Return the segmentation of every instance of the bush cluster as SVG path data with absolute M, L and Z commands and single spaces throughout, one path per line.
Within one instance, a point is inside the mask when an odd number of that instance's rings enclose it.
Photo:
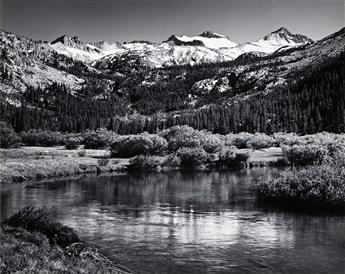
M 318 164 L 323 162 L 328 153 L 328 151 L 326 147 L 319 145 L 310 144 L 308 145 L 302 145 L 284 146 L 282 147 L 283 153 L 283 157 L 291 164 L 297 166 L 309 165 L 314 164 Z
M 21 141 L 21 139 L 12 128 L 5 123 L 0 121 L 0 148 L 10 148 L 17 147 L 20 145 Z
M 117 137 L 117 134 L 111 131 L 109 131 L 105 129 L 99 129 L 95 131 L 88 131 L 83 134 L 83 142 L 85 146 L 85 149 L 102 149 L 108 147 L 113 140 Z
M 274 177 L 268 176 L 262 179 L 255 185 L 256 193 L 261 201 L 281 204 L 285 206 L 289 206 L 302 208 L 309 207 L 314 208 L 329 209 L 340 208 L 345 209 L 345 176 L 344 167 L 342 166 L 331 164 L 325 164 L 318 166 L 310 166 L 306 168 L 284 172 L 279 177 Z
M 249 157 L 249 153 L 237 152 L 236 151 L 234 147 L 227 147 L 229 148 L 225 148 L 220 152 L 219 156 L 218 165 L 222 166 L 226 168 L 232 168 L 240 166 L 241 164 L 242 163 L 247 161 Z
M 48 147 L 53 146 L 64 145 L 66 141 L 66 139 L 64 135 L 59 132 L 40 130 L 30 129 L 32 130 L 21 132 L 21 138 L 23 143 L 28 146 L 39 146 Z
M 114 157 L 124 158 L 133 157 L 139 155 L 160 155 L 166 150 L 168 145 L 165 139 L 155 134 L 150 134 L 145 133 L 138 135 L 131 135 L 118 137 L 115 141 L 112 142 L 110 147 L 111 151 L 111 156 Z
M 193 168 L 201 165 L 205 163 L 207 159 L 207 154 L 203 148 L 199 147 L 192 148 L 188 147 L 184 147 L 179 149 L 176 153 L 177 157 L 179 157 L 180 161 L 180 166 L 183 168 Z
M 253 134 L 245 132 L 240 132 L 242 133 L 234 134 L 228 134 L 224 136 L 223 137 L 226 146 L 234 146 L 238 148 L 239 149 L 249 148 L 258 149 L 266 148 L 274 146 L 277 144 L 274 138 L 270 136 L 263 133 L 257 133 Z
M 160 132 L 160 136 L 164 137 L 168 143 L 168 148 L 170 152 L 175 152 L 181 148 L 188 147 L 192 148 L 199 147 L 203 148 L 207 153 L 215 153 L 219 151 L 222 147 L 223 143 L 219 136 L 211 133 L 205 130 L 202 131 L 196 130 L 191 127 L 185 125 L 183 126 L 175 126 Z
M 130 160 L 129 169 L 129 170 L 148 171 L 155 171 L 160 169 L 161 167 L 161 162 L 158 158 L 153 156 L 148 156 L 140 155 L 135 157 Z
M 80 143 L 81 143 L 79 138 L 73 137 L 69 137 L 66 141 L 65 148 L 69 150 L 77 149 L 79 147 Z
M 97 161 L 99 166 L 107 166 L 109 162 L 109 159 L 107 158 L 99 158 Z

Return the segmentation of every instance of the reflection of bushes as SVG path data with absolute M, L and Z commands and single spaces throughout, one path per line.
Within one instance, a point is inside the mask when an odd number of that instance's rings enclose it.
M 167 146 L 167 141 L 163 138 L 155 134 L 148 134 L 144 133 L 144 134 L 137 135 L 121 136 L 111 143 L 111 157 L 118 157 L 122 158 L 131 157 L 143 154 L 144 155 L 160 155 L 166 150 Z
M 161 164 L 160 160 L 156 157 L 152 156 L 148 156 L 140 155 L 131 159 L 128 168 L 130 170 L 131 170 L 152 171 L 160 169 L 161 165 Z

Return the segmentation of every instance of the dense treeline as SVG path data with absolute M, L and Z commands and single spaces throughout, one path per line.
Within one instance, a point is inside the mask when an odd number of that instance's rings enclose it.
M 335 132 L 342 132 L 345 128 L 345 111 L 344 107 L 345 95 L 345 54 L 341 53 L 337 58 L 326 61 L 322 66 L 316 67 L 312 67 L 294 76 L 299 80 L 288 88 L 281 88 L 266 95 L 262 94 L 229 106 L 230 107 L 220 106 L 212 107 L 198 111 L 183 114 L 173 123 L 186 123 L 196 128 L 205 128 L 212 131 L 221 133 L 246 131 L 250 132 L 257 131 L 270 133 L 273 132 L 284 131 L 304 133 L 311 133 L 318 132 L 323 130 Z
M 121 134 L 132 134 L 145 131 L 152 132 L 176 125 L 187 124 L 197 129 L 205 129 L 218 133 L 239 132 L 243 131 L 254 132 L 258 131 L 269 133 L 283 131 L 306 133 L 318 132 L 323 130 L 337 132 L 342 132 L 345 128 L 344 98 L 345 94 L 345 52 L 336 57 L 326 60 L 322 65 L 312 66 L 300 72 L 295 72 L 291 80 L 296 79 L 288 88 L 280 88 L 267 94 L 261 94 L 233 104 L 229 106 L 217 105 L 195 110 L 186 109 L 185 101 L 190 91 L 192 84 L 199 80 L 211 77 L 219 73 L 219 67 L 208 65 L 193 67 L 186 66 L 170 68 L 169 73 L 163 73 L 164 69 L 137 73 L 126 79 L 119 80 L 113 92 L 104 93 L 102 89 L 97 87 L 98 79 L 90 80 L 88 84 L 76 94 L 72 94 L 63 86 L 54 84 L 46 89 L 30 88 L 25 92 L 21 108 L 8 104 L 0 104 L 1 119 L 7 121 L 17 131 L 32 128 L 39 128 L 66 131 L 80 131 L 105 127 Z M 141 84 L 147 77 L 157 81 L 152 85 Z M 137 114 L 129 115 L 133 109 L 140 113 L 150 115 L 146 116 Z M 130 91 L 126 94 L 118 91 L 125 87 Z M 236 81 L 235 76 L 230 75 L 230 81 Z
M 206 129 L 216 133 L 240 132 L 244 131 L 251 132 L 264 132 L 269 133 L 282 131 L 297 132 L 302 134 L 313 133 L 321 131 L 341 132 L 345 131 L 345 111 L 344 107 L 345 95 L 345 52 L 336 58 L 327 61 L 321 66 L 317 67 L 313 66 L 299 74 L 297 72 L 294 77 L 299 80 L 288 88 L 280 88 L 266 95 L 263 94 L 228 106 L 216 106 L 194 110 L 187 110 L 163 116 L 158 114 L 146 119 L 126 119 L 127 127 L 120 126 L 125 122 L 119 119 L 112 119 L 109 127 L 122 133 L 133 133 L 145 130 L 151 132 L 176 125 L 187 124 L 197 129 Z M 125 128 L 125 132 L 120 131 Z
M 126 108 L 124 101 L 115 94 L 110 93 L 102 96 L 102 99 L 92 99 L 92 97 L 97 95 L 94 88 L 84 88 L 77 94 L 72 94 L 62 85 L 53 84 L 45 89 L 29 87 L 23 96 L 20 108 L 9 104 L 6 105 L 0 104 L 0 110 L 2 119 L 9 122 L 16 131 L 26 130 L 32 128 L 38 128 L 67 131 L 82 131 L 88 128 L 94 128 L 103 127 L 107 117 L 118 115 L 124 115 Z

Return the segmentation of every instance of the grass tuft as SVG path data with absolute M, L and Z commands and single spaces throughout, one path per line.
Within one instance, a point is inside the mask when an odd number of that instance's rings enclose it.
M 8 225 L 14 227 L 20 227 L 28 231 L 33 232 L 39 232 L 45 235 L 49 240 L 51 244 L 56 244 L 62 247 L 65 247 L 71 244 L 76 242 L 80 242 L 79 237 L 73 229 L 53 221 L 53 210 L 45 207 L 39 208 L 34 205 L 30 205 L 22 209 L 3 222 L 3 224 Z

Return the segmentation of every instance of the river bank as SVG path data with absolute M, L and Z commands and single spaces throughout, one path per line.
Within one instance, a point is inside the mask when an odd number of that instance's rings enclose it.
M 62 146 L 56 147 L 25 147 L 9 149 L 0 149 L 0 183 L 20 183 L 25 181 L 52 178 L 56 178 L 87 173 L 95 173 L 122 171 L 128 163 L 127 159 L 108 159 L 110 153 L 106 150 L 84 149 L 67 150 Z
M 51 178 L 57 178 L 87 173 L 92 174 L 111 172 L 119 172 L 126 171 L 129 163 L 129 159 L 117 158 L 110 158 L 110 151 L 103 149 L 83 149 L 67 150 L 61 145 L 56 147 L 26 147 L 7 149 L 0 149 L 0 183 L 20 183 L 25 181 L 46 179 Z M 249 157 L 246 163 L 251 166 L 255 166 L 268 165 L 280 159 L 282 154 L 281 148 L 277 147 L 273 147 L 259 150 L 245 149 L 238 150 L 244 153 L 248 153 Z
M 37 208 L 33 206 L 29 206 L 16 213 L 1 223 L 0 232 L 0 239 L 1 243 L 0 250 L 0 273 L 105 273 L 120 274 L 129 273 L 129 271 L 116 264 L 98 252 L 96 248 L 81 240 L 74 230 L 53 220 L 51 215 L 52 211 L 46 208 Z

